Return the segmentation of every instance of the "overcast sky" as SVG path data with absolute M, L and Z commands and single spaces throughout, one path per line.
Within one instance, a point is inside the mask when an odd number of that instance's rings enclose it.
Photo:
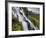
M 27 8 L 29 12 L 30 11 L 31 11 L 37 14 L 40 14 L 40 9 L 38 8 Z

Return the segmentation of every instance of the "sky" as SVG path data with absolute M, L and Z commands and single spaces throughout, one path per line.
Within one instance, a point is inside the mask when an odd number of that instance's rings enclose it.
M 36 14 L 40 14 L 40 8 L 28 8 L 27 7 L 28 11 L 31 11 L 35 13 Z

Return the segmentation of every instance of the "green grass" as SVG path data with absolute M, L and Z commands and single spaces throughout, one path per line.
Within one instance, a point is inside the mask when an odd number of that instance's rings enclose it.
M 17 31 L 24 30 L 22 28 L 22 24 L 20 22 L 19 23 L 17 19 L 13 20 L 12 21 L 12 31 Z
M 39 28 L 40 22 L 39 16 L 37 15 L 38 16 L 33 15 L 32 16 L 28 16 L 28 17 L 32 22 L 35 26 Z M 37 20 L 37 18 L 38 18 L 38 19 Z

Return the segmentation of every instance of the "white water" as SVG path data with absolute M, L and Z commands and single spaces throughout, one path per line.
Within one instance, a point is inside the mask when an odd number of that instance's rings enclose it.
M 28 24 L 25 20 L 24 22 L 24 16 L 26 21 L 27 20 L 30 24 L 31 27 L 35 29 L 39 29 L 37 28 L 36 28 L 34 24 L 25 16 L 23 9 L 21 11 L 19 8 L 15 8 L 16 12 L 14 15 L 16 14 L 16 17 L 18 14 L 18 19 L 20 23 L 21 21 L 23 28 L 23 30 L 28 30 Z M 23 14 L 22 16 L 20 13 L 20 12 Z

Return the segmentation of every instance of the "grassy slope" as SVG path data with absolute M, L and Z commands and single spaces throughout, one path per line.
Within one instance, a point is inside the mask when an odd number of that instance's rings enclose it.
M 40 23 L 39 16 L 40 15 L 34 16 L 36 15 L 30 15 L 32 16 L 28 16 L 28 17 L 32 22 L 35 26 L 39 28 Z M 38 18 L 38 19 L 37 20 L 37 18 Z
M 19 23 L 17 19 L 13 19 L 12 22 L 12 31 L 18 31 L 22 30 L 22 24 L 20 22 Z

